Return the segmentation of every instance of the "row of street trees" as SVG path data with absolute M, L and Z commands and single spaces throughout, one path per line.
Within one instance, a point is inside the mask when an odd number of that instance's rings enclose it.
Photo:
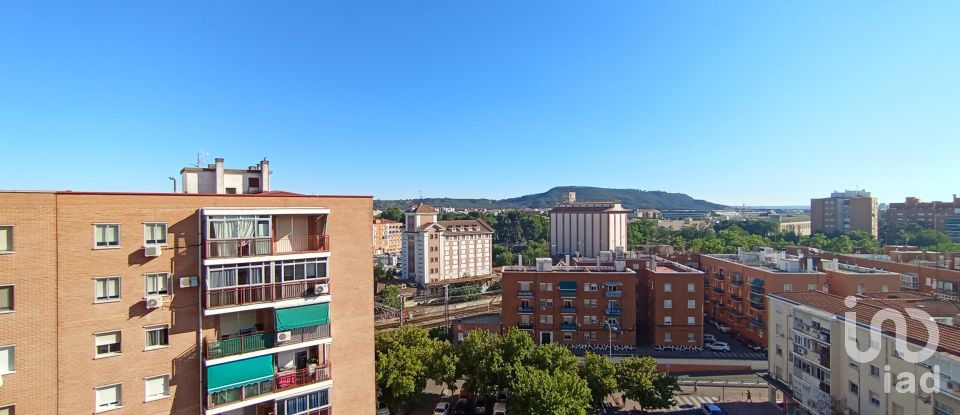
M 513 327 L 501 336 L 482 329 L 473 331 L 455 349 L 448 341 L 431 338 L 425 330 L 410 325 L 396 330 L 378 333 L 376 343 L 376 374 L 378 399 L 396 412 L 416 402 L 429 379 L 454 391 L 456 379 L 464 379 L 464 389 L 477 394 L 493 395 L 504 390 L 509 391 L 509 412 L 518 415 L 582 415 L 593 405 L 601 403 L 606 396 L 619 391 L 646 409 L 670 408 L 679 389 L 676 379 L 656 370 L 656 362 L 651 358 L 629 357 L 615 364 L 603 356 L 589 353 L 581 360 L 560 344 L 536 345 L 528 334 Z

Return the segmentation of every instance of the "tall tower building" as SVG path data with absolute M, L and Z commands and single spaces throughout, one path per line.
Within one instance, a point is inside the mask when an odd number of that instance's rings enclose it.
M 862 190 L 858 191 L 849 191 L 842 192 L 833 192 L 829 198 L 811 199 L 811 233 L 844 233 L 856 230 L 867 232 L 876 237 L 878 233 L 877 214 L 877 199 L 872 197 L 870 193 Z
M 610 251 L 627 248 L 627 240 L 628 210 L 624 209 L 619 201 L 593 201 L 577 202 L 575 192 L 567 192 L 561 201 L 550 212 L 550 239 L 552 256 L 565 255 L 576 255 L 586 257 L 597 257 L 601 251 Z

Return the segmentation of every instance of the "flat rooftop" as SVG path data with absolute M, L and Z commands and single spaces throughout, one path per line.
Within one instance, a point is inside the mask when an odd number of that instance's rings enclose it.
M 500 324 L 502 321 L 501 315 L 498 313 L 492 313 L 488 314 L 484 314 L 473 316 L 465 317 L 457 320 L 457 322 L 463 323 L 480 324 Z
M 771 257 L 769 253 L 755 251 L 739 254 L 704 254 L 701 256 L 727 261 L 765 272 L 791 274 L 826 274 L 819 271 L 808 271 L 799 267 L 804 266 L 805 258 L 789 255 L 782 252 L 777 252 L 776 255 Z M 790 270 L 786 264 L 781 264 L 780 261 L 796 263 L 798 268 L 797 270 Z

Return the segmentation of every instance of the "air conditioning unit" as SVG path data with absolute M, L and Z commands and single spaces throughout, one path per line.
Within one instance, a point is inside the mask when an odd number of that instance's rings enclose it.
M 147 257 L 158 257 L 162 255 L 162 251 L 160 246 L 148 246 L 144 248 L 144 255 Z
M 153 309 L 160 308 L 163 303 L 163 297 L 158 295 L 154 295 L 146 297 L 146 307 L 149 309 Z
M 198 285 L 199 280 L 197 276 L 191 276 L 189 277 L 181 277 L 180 280 L 180 288 L 184 288 L 195 287 Z
M 960 383 L 952 381 L 948 381 L 947 383 L 947 387 L 952 391 L 957 392 L 955 391 L 960 391 Z
M 292 332 L 290 331 L 282 331 L 277 333 L 276 340 L 278 343 L 290 341 L 292 337 Z
M 317 295 L 328 294 L 329 292 L 329 284 L 325 283 L 323 284 L 317 284 L 314 288 L 314 293 Z

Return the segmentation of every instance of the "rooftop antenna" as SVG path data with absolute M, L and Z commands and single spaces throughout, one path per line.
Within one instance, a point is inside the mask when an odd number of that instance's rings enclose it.
M 200 168 L 204 167 L 206 164 L 204 158 L 205 156 L 209 155 L 209 153 L 202 150 L 201 151 L 197 153 L 197 157 L 195 165 L 195 167 Z

